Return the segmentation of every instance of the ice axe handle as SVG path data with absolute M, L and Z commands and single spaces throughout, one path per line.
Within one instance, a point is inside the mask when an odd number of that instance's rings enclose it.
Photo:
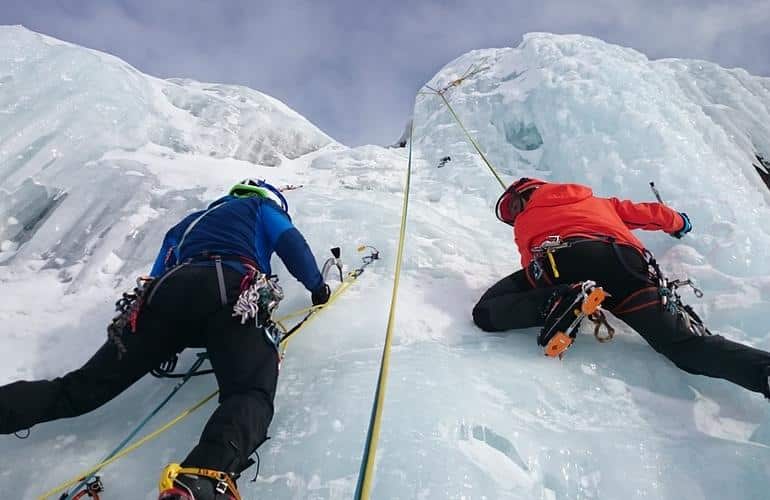
M 655 186 L 655 183 L 652 181 L 649 182 L 650 187 L 659 203 L 665 205 L 665 203 L 662 199 L 659 192 Z

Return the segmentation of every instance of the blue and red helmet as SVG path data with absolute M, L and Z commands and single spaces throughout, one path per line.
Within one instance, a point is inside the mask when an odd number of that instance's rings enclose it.
M 529 191 L 534 190 L 547 182 L 537 179 L 522 177 L 507 188 L 500 197 L 496 204 L 495 210 L 497 218 L 501 221 L 512 226 L 517 216 L 523 209 L 525 201 L 523 195 Z

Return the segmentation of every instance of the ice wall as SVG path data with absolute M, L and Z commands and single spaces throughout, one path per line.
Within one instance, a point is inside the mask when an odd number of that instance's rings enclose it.
M 246 89 L 148 78 L 109 56 L 79 49 L 17 28 L 0 28 L 0 111 L 0 175 L 0 382 L 57 376 L 82 364 L 102 341 L 114 301 L 150 263 L 166 227 L 221 193 L 235 179 L 252 175 L 305 186 L 287 193 L 292 216 L 321 260 L 330 246 L 341 246 L 347 267 L 359 263 L 354 248 L 363 242 L 378 247 L 382 256 L 343 297 L 291 342 L 279 379 L 275 414 L 256 483 L 240 480 L 245 498 L 351 499 L 360 463 L 388 312 L 408 150 L 368 146 L 351 150 L 333 142 L 315 150 L 325 137 L 269 99 L 264 114 L 257 112 L 258 94 Z M 404 265 L 373 498 L 468 499 L 762 499 L 770 486 L 770 412 L 766 401 L 730 384 L 682 373 L 621 324 L 614 342 L 600 345 L 584 334 L 562 362 L 543 358 L 532 329 L 490 336 L 472 326 L 470 308 L 489 285 L 519 267 L 509 228 L 495 220 L 492 209 L 500 189 L 437 97 L 420 94 L 415 111 L 414 160 Z M 481 70 L 451 90 L 447 97 L 506 181 L 524 175 L 591 184 L 599 194 L 652 200 L 647 183 L 655 180 L 667 203 L 691 214 L 696 229 L 681 242 L 653 232 L 641 235 L 669 272 L 695 276 L 707 294 L 701 302 L 687 296 L 714 331 L 765 349 L 770 347 L 766 316 L 769 307 L 767 191 L 755 167 L 755 153 L 767 157 L 768 80 L 698 61 L 651 61 L 637 52 L 586 37 L 531 34 L 518 48 L 474 51 L 449 64 L 429 84 L 440 87 L 474 68 Z M 108 405 L 79 418 L 36 426 L 26 442 L 0 436 L 0 489 L 30 499 L 100 460 L 175 384 L 146 377 Z M 108 498 L 154 498 L 158 471 L 190 450 L 213 407 L 211 403 L 156 440 L 102 471 Z M 212 392 L 216 381 L 203 376 L 190 382 L 150 424 L 153 429 Z M 308 294 L 274 261 L 287 293 L 281 314 L 309 305 Z M 88 92 L 80 107 L 69 108 L 62 68 L 85 63 L 90 70 L 64 74 L 85 84 L 68 88 L 73 96 Z M 39 96 L 25 101 L 22 74 Z M 265 126 L 284 139 L 250 133 Z M 194 353 L 187 352 L 179 367 L 189 366 Z M 273 156 L 281 159 L 280 169 L 268 166 Z
M 88 253 L 97 240 L 107 237 L 111 227 L 127 228 L 120 223 L 149 205 L 151 211 L 195 205 L 196 192 L 187 185 L 162 185 L 143 163 L 110 161 L 102 157 L 109 151 L 130 152 L 149 147 L 164 151 L 165 157 L 177 154 L 246 161 L 257 165 L 278 166 L 286 159 L 294 159 L 333 143 L 332 139 L 282 103 L 253 89 L 185 80 L 162 80 L 145 75 L 115 57 L 62 42 L 19 27 L 1 26 L 0 37 L 0 189 L 5 195 L 0 204 L 0 262 L 10 262 L 14 257 L 45 259 L 47 265 L 59 266 L 88 261 Z M 190 190 L 192 202 L 178 204 L 174 195 Z M 29 196 L 28 206 L 21 206 L 19 200 Z M 120 244 L 135 250 L 129 240 Z M 38 187 L 35 193 L 29 190 L 33 184 Z M 39 232 L 40 237 L 32 239 L 31 234 Z

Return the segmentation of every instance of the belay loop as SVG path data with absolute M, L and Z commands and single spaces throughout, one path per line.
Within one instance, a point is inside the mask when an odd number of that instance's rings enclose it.
M 124 292 L 122 296 L 115 304 L 115 308 L 118 313 L 107 327 L 108 340 L 117 346 L 119 360 L 126 352 L 126 348 L 123 343 L 122 338 L 125 333 L 126 327 L 130 328 L 130 333 L 135 333 L 139 315 L 143 302 L 143 298 L 154 278 L 149 276 L 139 276 L 136 281 L 136 286 L 132 292 Z
M 232 317 L 240 317 L 241 324 L 245 324 L 248 320 L 253 319 L 257 327 L 263 329 L 270 340 L 277 348 L 281 339 L 281 333 L 272 320 L 272 315 L 284 297 L 284 293 L 278 282 L 278 277 L 274 275 L 270 276 L 258 271 L 253 271 L 245 277 L 241 285 L 241 292 L 233 308 Z

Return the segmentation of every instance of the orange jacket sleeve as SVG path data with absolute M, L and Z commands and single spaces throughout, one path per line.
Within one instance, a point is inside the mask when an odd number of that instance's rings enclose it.
M 616 212 L 629 229 L 660 230 L 670 234 L 678 231 L 684 227 L 684 222 L 679 213 L 660 203 L 637 203 L 627 200 L 620 200 L 614 197 L 609 199 Z

